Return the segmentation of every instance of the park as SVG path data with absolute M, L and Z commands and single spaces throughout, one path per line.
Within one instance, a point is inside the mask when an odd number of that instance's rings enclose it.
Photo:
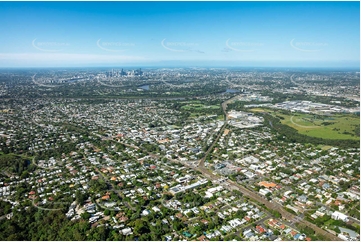
M 300 133 L 308 136 L 326 139 L 344 139 L 359 140 L 359 135 L 358 133 L 360 120 L 359 116 L 348 114 L 319 115 L 313 114 L 284 112 L 283 110 L 276 110 L 255 108 L 249 111 L 256 112 L 266 112 L 270 114 L 275 117 L 280 119 L 282 124 L 287 125 L 295 129 Z

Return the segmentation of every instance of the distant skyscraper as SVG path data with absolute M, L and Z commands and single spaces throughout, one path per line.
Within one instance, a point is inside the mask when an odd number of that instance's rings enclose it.
M 122 76 L 126 75 L 126 73 L 123 69 L 122 67 L 120 75 Z

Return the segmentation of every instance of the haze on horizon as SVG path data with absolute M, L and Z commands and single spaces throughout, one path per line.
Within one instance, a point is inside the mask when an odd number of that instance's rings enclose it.
M 151 2 L 0 2 L 1 29 L 0 44 L 0 67 L 51 67 L 140 66 L 212 66 L 269 67 L 314 67 L 343 68 L 360 67 L 360 2 Z

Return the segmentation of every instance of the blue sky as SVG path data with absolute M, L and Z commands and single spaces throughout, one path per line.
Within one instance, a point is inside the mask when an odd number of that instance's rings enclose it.
M 252 66 L 285 67 L 359 67 L 360 55 L 360 2 L 354 2 L 151 2 L 0 2 L 0 67 L 39 67 L 98 66 L 171 66 Z

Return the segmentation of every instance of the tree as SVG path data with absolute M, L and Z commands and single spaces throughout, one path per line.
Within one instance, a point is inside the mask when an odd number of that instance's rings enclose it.
M 184 224 L 177 219 L 176 218 L 173 222 L 173 229 L 177 231 L 180 231 L 184 226 Z
M 271 214 L 276 218 L 281 218 L 281 214 L 277 211 L 275 210 L 271 210 Z
M 79 191 L 76 191 L 75 198 L 76 198 L 76 202 L 80 205 L 82 205 L 85 201 L 86 199 L 87 201 L 88 195 L 89 194 L 84 194 Z
M 110 211 L 107 209 L 105 210 L 104 211 L 104 215 L 106 216 L 110 215 Z
M 164 193 L 163 195 L 163 199 L 167 200 L 171 200 L 169 199 L 173 198 L 173 195 L 169 193 Z
M 139 220 L 136 220 L 134 229 L 134 233 L 139 235 L 142 234 L 148 233 L 150 232 L 149 228 L 146 223 L 146 222 L 141 219 L 137 219 Z
M 91 216 L 92 215 L 87 212 L 85 212 L 81 214 L 81 216 L 84 220 L 88 220 Z

